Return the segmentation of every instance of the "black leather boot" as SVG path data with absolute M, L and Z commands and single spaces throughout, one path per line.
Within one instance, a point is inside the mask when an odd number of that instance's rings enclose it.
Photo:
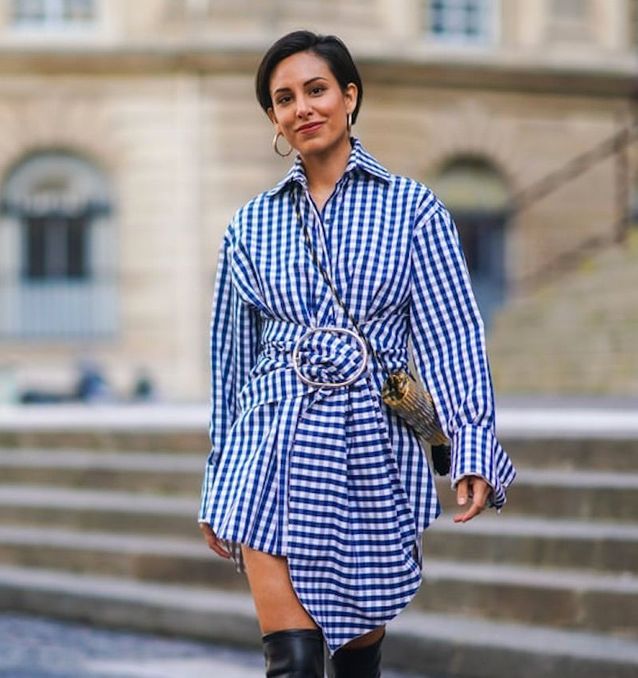
M 284 678 L 324 678 L 324 652 L 323 635 L 320 629 L 287 629 L 269 633 L 262 636 L 266 666 L 266 676 Z
M 336 651 L 330 661 L 331 677 L 336 678 L 380 678 L 381 674 L 381 646 L 385 636 L 385 631 L 382 637 L 370 645 L 359 648 L 348 649 L 344 647 Z

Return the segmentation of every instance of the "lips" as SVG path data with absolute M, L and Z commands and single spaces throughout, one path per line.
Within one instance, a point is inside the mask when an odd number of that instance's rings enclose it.
M 321 127 L 323 123 L 321 122 L 317 122 L 319 123 L 314 123 L 302 126 L 297 131 L 301 133 L 309 133 L 315 131 Z

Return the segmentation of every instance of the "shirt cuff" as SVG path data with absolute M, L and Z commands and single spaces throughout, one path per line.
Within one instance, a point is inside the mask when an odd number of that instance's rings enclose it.
M 504 466 L 513 469 L 507 456 L 500 446 L 491 428 L 473 425 L 466 425 L 459 428 L 453 436 L 452 451 L 451 485 L 454 490 L 462 478 L 470 476 L 478 476 L 484 479 L 492 489 L 488 497 L 488 506 L 501 509 L 506 502 L 506 489 L 513 478 L 513 472 L 503 475 Z M 503 457 L 507 460 L 507 464 L 503 464 Z
M 211 451 L 206 461 L 201 488 L 200 504 L 197 516 L 197 522 L 209 523 L 211 516 L 211 499 L 214 476 L 216 469 L 216 460 L 213 451 Z

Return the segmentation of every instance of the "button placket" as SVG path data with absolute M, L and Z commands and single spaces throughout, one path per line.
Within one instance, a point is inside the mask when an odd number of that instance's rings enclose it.
M 347 172 L 339 180 L 324 206 L 321 215 L 306 185 L 303 192 L 310 208 L 310 213 L 313 217 L 311 221 L 316 224 L 316 228 L 310 229 L 310 234 L 319 259 L 328 273 L 333 285 L 337 285 L 337 277 L 335 269 L 336 264 L 331 261 L 329 254 L 332 249 L 327 246 L 335 236 L 331 228 L 327 233 L 325 227 L 334 222 L 335 215 L 344 199 L 344 193 L 349 183 L 350 177 Z M 338 303 L 332 303 L 331 314 L 336 322 L 348 324 L 347 315 Z M 328 309 L 327 299 L 325 303 L 320 301 L 316 316 L 324 316 Z M 319 272 L 319 284 L 320 288 L 323 277 Z

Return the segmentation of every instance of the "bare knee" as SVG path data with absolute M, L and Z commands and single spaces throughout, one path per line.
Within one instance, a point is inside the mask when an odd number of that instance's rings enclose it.
M 292 585 L 289 573 L 287 559 L 281 556 L 276 556 L 255 550 L 245 545 L 241 545 L 246 572 L 262 635 L 268 633 L 279 630 L 297 628 L 318 628 L 316 623 L 301 604 Z

